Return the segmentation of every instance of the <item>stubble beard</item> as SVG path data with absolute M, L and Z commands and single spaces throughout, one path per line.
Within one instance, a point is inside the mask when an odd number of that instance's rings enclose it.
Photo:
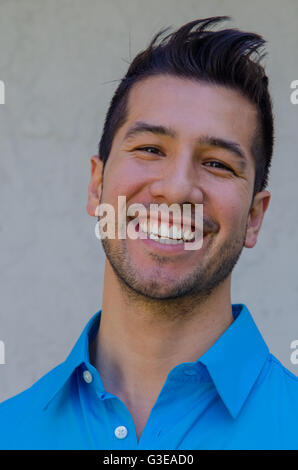
M 106 238 L 101 240 L 107 258 L 118 280 L 122 291 L 124 300 L 128 303 L 135 302 L 141 304 L 143 308 L 153 310 L 163 317 L 174 319 L 184 311 L 185 315 L 193 311 L 194 307 L 205 302 L 224 280 L 229 276 L 237 262 L 244 246 L 246 229 L 229 239 L 223 244 L 206 261 L 206 255 L 203 263 L 189 273 L 173 280 L 166 276 L 168 258 L 151 253 L 151 257 L 157 265 L 150 277 L 146 276 L 146 270 L 141 266 L 136 266 L 130 261 L 125 239 L 112 241 Z M 216 235 L 211 234 L 208 242 L 204 251 L 212 251 L 213 240 Z

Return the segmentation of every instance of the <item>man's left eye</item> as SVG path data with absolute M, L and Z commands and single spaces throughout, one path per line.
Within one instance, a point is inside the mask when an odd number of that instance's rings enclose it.
M 218 168 L 229 171 L 233 173 L 234 173 L 233 169 L 226 165 L 220 162 L 216 161 L 208 161 L 210 162 L 206 162 L 205 165 L 208 165 L 214 168 Z

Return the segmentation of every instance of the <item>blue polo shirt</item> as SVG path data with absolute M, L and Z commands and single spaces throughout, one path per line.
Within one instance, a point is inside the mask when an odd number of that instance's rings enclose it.
M 97 312 L 89 321 L 66 360 L 41 378 L 30 388 L 0 404 L 0 449 L 63 449 L 148 450 L 243 449 L 298 449 L 298 378 L 286 369 L 269 351 L 251 315 L 244 304 L 232 305 L 234 321 L 209 350 L 194 362 L 180 363 L 170 371 L 154 405 L 142 434 L 138 441 L 131 414 L 123 402 L 116 396 L 107 392 L 104 387 L 100 375 L 90 362 L 88 346 L 98 331 L 101 311 Z

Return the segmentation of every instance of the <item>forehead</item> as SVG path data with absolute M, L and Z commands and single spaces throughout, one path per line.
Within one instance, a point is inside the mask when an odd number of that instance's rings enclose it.
M 257 110 L 254 104 L 236 90 L 222 86 L 183 78 L 165 75 L 148 77 L 133 85 L 129 94 L 127 119 L 122 130 L 122 137 L 133 122 L 144 121 L 159 125 L 165 125 L 174 129 L 178 137 L 197 140 L 199 135 L 211 133 L 223 138 L 235 138 L 249 149 L 256 128 L 257 120 Z

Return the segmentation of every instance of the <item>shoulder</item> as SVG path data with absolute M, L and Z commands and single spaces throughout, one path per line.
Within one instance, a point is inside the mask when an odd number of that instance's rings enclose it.
M 30 404 L 32 406 L 36 406 L 40 405 L 45 397 L 48 393 L 50 394 L 55 385 L 55 383 L 60 374 L 60 372 L 64 365 L 64 363 L 61 363 L 49 371 L 29 387 L 23 391 L 4 401 L 0 403 L 0 410 L 1 416 L 6 410 L 11 411 L 19 406 L 22 406 L 26 404 Z
M 268 358 L 256 384 L 256 393 L 263 397 L 264 409 L 271 408 L 271 412 L 278 415 L 280 420 L 289 423 L 291 422 L 296 423 L 298 419 L 298 377 L 296 376 L 283 365 L 273 354 L 269 354 Z
M 48 372 L 27 389 L 8 399 L 0 403 L 0 449 L 10 448 L 12 442 L 17 446 L 25 440 L 25 436 L 31 433 L 33 423 L 37 423 L 42 415 L 43 409 L 57 386 L 57 381 L 61 375 L 61 369 L 63 369 L 63 362 Z
M 242 433 L 247 439 L 248 445 L 255 449 L 298 449 L 297 423 L 298 421 L 298 378 L 291 372 L 272 354 L 268 353 L 266 360 L 250 392 L 238 418 L 235 424 L 238 434 Z
M 298 386 L 298 377 L 285 367 L 274 355 L 270 353 L 268 357 L 267 366 L 267 373 L 269 378 L 277 381 L 283 384 L 287 384 L 287 386 L 296 390 Z

